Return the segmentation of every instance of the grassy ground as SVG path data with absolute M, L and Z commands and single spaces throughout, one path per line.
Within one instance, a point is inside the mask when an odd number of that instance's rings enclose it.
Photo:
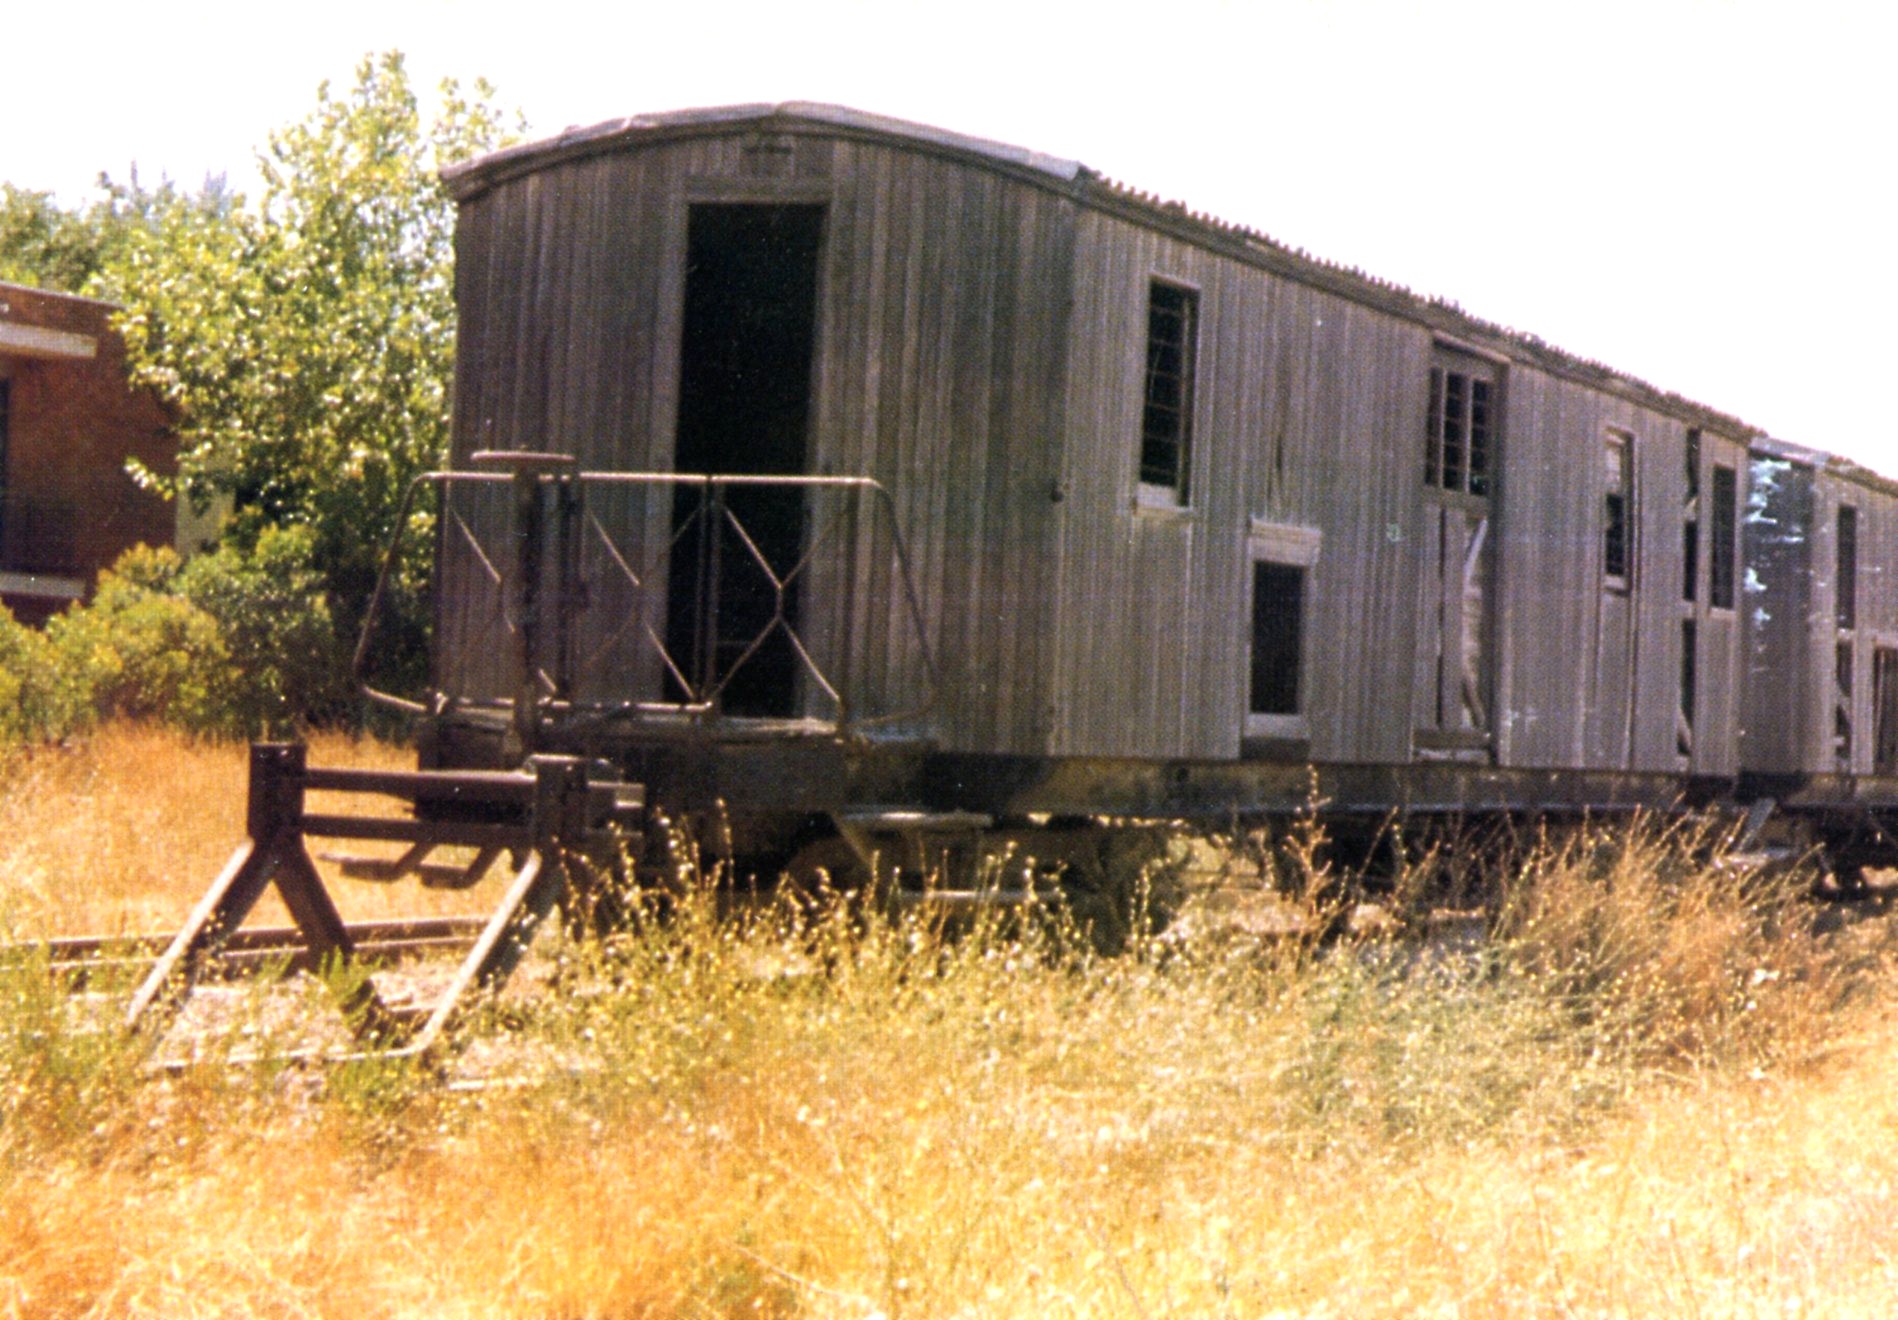
M 1821 935 L 1791 882 L 1712 863 L 1691 833 L 1648 829 L 1549 843 L 1508 877 L 1480 949 L 1391 939 L 1318 950 L 1229 932 L 1098 961 L 1057 932 L 943 942 L 922 927 L 769 912 L 743 928 L 694 905 L 636 937 L 559 951 L 558 992 L 504 1000 L 469 1027 L 491 1085 L 457 1090 L 395 1065 L 363 1064 L 319 1075 L 269 1064 L 154 1077 L 119 1036 L 75 1028 L 68 1004 L 27 968 L 0 977 L 0 1313 L 46 1315 L 781 1316 L 1882 1315 L 1897 1285 L 1898 1051 L 1881 926 Z M 18 766 L 0 793 L 0 905 L 18 930 L 148 928 L 177 919 L 239 832 L 242 752 L 126 729 Z M 315 758 L 400 761 L 396 751 L 334 744 Z M 368 900 L 401 911 L 411 890 Z
M 19 755 L 5 765 L 0 798 L 0 926 L 12 940 L 54 935 L 139 933 L 177 927 L 244 836 L 247 760 L 243 746 L 197 740 L 163 728 L 116 724 L 66 746 Z M 331 886 L 349 920 L 369 920 L 411 913 L 432 915 L 482 910 L 491 900 L 454 891 L 344 883 Z M 311 764 L 412 769 L 414 755 L 392 745 L 320 734 L 309 747 Z M 311 794 L 309 808 L 400 812 L 396 804 L 378 799 L 335 800 L 337 795 Z M 258 907 L 255 922 L 277 924 L 289 921 L 273 890 Z M 324 862 L 319 868 L 333 881 L 337 868 Z M 357 845 L 351 850 L 368 852 L 377 845 Z

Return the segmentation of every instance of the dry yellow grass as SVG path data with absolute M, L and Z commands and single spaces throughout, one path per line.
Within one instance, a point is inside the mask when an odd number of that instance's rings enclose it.
M 157 932 L 178 925 L 244 837 L 246 754 L 241 744 L 198 740 L 155 726 L 117 723 L 63 745 L 19 752 L 6 762 L 6 787 L 0 794 L 0 920 L 12 938 Z M 344 882 L 330 886 L 349 920 L 478 910 L 488 896 Z M 414 753 L 389 744 L 337 735 L 318 735 L 310 746 L 312 764 L 412 768 Z M 272 890 L 251 921 L 280 924 L 288 918 Z M 330 809 L 322 795 L 312 795 L 313 809 Z M 375 809 L 394 814 L 395 804 L 378 802 Z M 335 867 L 322 865 L 326 878 L 334 879 Z
M 374 1063 L 318 1076 L 264 1069 L 154 1079 L 113 1043 L 61 1030 L 56 1000 L 19 974 L 6 981 L 0 1070 L 0 1315 L 754 1316 L 1432 1316 L 1883 1314 L 1898 1282 L 1891 1215 L 1898 1176 L 1898 1043 L 1874 931 L 1849 948 L 1810 936 L 1778 891 L 1695 872 L 1666 879 L 1688 854 L 1651 839 L 1543 855 L 1532 889 L 1518 889 L 1509 933 L 1475 967 L 1401 945 L 1310 954 L 1244 944 L 1098 962 L 979 933 L 948 949 L 915 927 L 716 923 L 700 908 L 612 948 L 574 950 L 567 996 L 520 999 L 474 1030 L 516 1042 L 507 1085 L 466 1093 Z M 240 754 L 178 744 L 180 761 Z M 1739 909 L 1771 909 L 1770 941 Z

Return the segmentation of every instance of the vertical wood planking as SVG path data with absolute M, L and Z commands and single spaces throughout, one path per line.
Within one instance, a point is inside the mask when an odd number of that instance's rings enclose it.
M 1420 654 L 1420 589 L 1434 569 L 1421 492 L 1421 434 L 1433 337 L 1426 326 L 963 161 L 856 134 L 793 133 L 792 182 L 828 186 L 810 442 L 816 470 L 874 475 L 892 491 L 948 689 L 934 732 L 951 748 L 1114 756 L 1235 757 L 1244 723 L 1250 620 L 1248 534 L 1253 519 L 1320 529 L 1323 546 L 1310 572 L 1305 704 L 1314 758 L 1374 763 L 1409 759 Z M 496 185 L 463 205 L 458 224 L 461 327 L 455 412 L 456 460 L 483 446 L 570 448 L 590 467 L 663 468 L 671 464 L 687 212 L 695 197 L 770 199 L 777 181 L 755 177 L 736 129 L 571 159 Z M 1671 728 L 1679 677 L 1680 419 L 1519 361 L 1503 369 L 1501 451 L 1494 501 L 1497 743 L 1509 765 L 1677 767 Z M 1200 331 L 1189 508 L 1138 509 L 1135 494 L 1148 279 L 1159 275 L 1199 289 Z M 811 629 L 829 656 L 845 651 L 866 702 L 898 705 L 920 682 L 919 651 L 896 608 L 887 549 L 857 565 L 873 595 L 849 614 L 812 600 Z M 1637 436 L 1637 570 L 1630 595 L 1604 593 L 1600 577 L 1600 449 L 1610 424 Z M 1734 763 L 1742 631 L 1738 616 L 1703 620 L 1695 767 L 1713 771 Z M 465 557 L 444 555 L 441 666 L 481 685 L 502 682 Z M 637 547 L 639 526 L 664 524 L 665 500 L 627 496 L 597 506 Z M 647 697 L 655 680 L 621 645 L 608 666 Z M 629 606 L 618 598 L 587 615 L 599 641 Z M 813 584 L 841 581 L 840 561 L 815 565 Z M 1860 586 L 1896 617 L 1885 581 Z M 1865 541 L 1898 535 L 1867 512 Z

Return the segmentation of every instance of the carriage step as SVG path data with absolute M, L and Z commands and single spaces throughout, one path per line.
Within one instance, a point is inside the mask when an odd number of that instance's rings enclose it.
M 985 830 L 993 826 L 993 818 L 983 813 L 960 811 L 941 811 L 905 805 L 870 804 L 848 807 L 832 814 L 837 827 L 870 831 L 930 833 L 950 833 Z

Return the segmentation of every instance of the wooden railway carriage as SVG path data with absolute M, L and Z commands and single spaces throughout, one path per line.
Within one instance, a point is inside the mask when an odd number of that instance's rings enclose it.
M 1339 810 L 1609 807 L 1729 792 L 1742 767 L 1747 581 L 1741 554 L 1756 432 L 1729 417 L 1421 297 L 1117 185 L 1072 162 L 834 107 L 790 103 L 637 117 L 500 152 L 447 172 L 457 202 L 460 329 L 452 467 L 477 473 L 479 450 L 568 454 L 580 468 L 449 485 L 441 527 L 432 763 L 491 764 L 532 743 L 615 757 L 660 801 L 833 821 L 963 812 L 991 817 L 1283 813 L 1318 791 Z M 510 500 L 545 485 L 538 561 L 510 569 Z M 520 660 L 530 595 L 560 620 L 559 637 Z M 1886 651 L 1866 639 L 1852 663 L 1862 700 Z M 1755 707 L 1746 749 L 1792 745 Z M 1859 719 L 1853 765 L 1875 754 L 1868 721 Z M 516 696 L 541 710 L 535 722 L 501 714 Z
M 1898 540 L 1898 484 L 1842 459 L 1777 441 L 1760 440 L 1753 447 L 1752 503 L 1746 525 L 1752 634 L 1742 748 L 1744 767 L 1763 789 L 1772 784 L 1789 797 L 1813 802 L 1886 801 L 1898 767 L 1898 580 L 1889 557 Z
M 274 880 L 313 963 L 355 956 L 368 932 L 345 927 L 305 847 L 309 836 L 407 842 L 401 858 L 355 862 L 378 880 L 424 871 L 437 847 L 472 848 L 448 880 L 471 885 L 504 850 L 519 868 L 465 960 L 417 1032 L 364 981 L 349 1008 L 372 1043 L 429 1054 L 467 990 L 500 984 L 549 913 L 613 918 L 629 840 L 671 841 L 683 816 L 738 873 L 896 861 L 889 901 L 959 906 L 1062 892 L 1103 949 L 1124 936 L 1143 831 L 1094 829 L 1098 818 L 1271 817 L 1326 802 L 1334 835 L 1389 814 L 1557 813 L 1688 802 L 1783 803 L 1847 863 L 1889 862 L 1898 798 L 1898 485 L 1463 313 L 1115 185 L 1070 162 L 831 107 L 787 104 L 632 118 L 492 155 L 456 169 L 459 335 L 452 465 L 438 487 L 434 670 L 417 773 L 309 769 L 299 746 L 253 746 L 249 835 L 135 995 L 127 1021 L 154 1017 Z M 916 894 L 909 884 L 955 847 L 1008 859 L 999 887 Z M 309 812 L 306 791 L 399 797 L 412 818 Z

